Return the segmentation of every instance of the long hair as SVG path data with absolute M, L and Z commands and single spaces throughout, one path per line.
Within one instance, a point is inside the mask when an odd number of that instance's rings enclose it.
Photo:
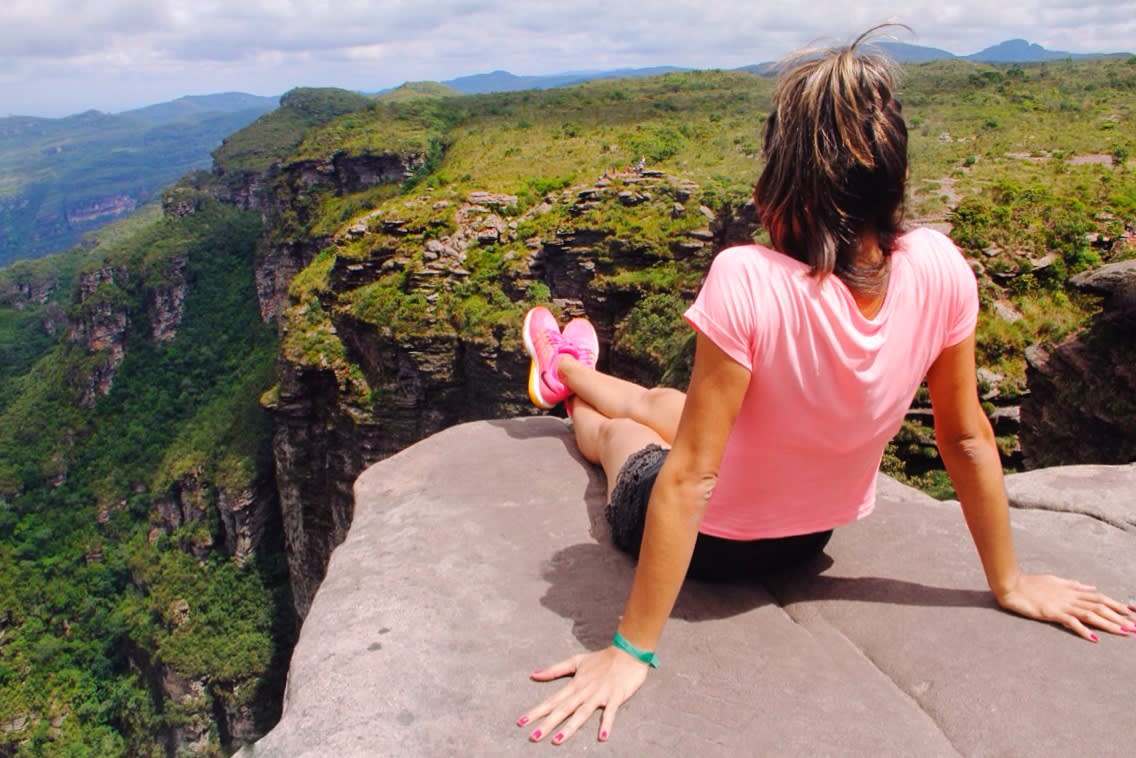
M 887 261 L 902 230 L 907 164 L 907 130 L 894 91 L 893 62 L 880 54 L 865 52 L 865 46 L 885 25 L 868 30 L 847 47 L 826 50 L 808 49 L 791 56 L 780 73 L 764 135 L 765 165 L 754 191 L 755 206 L 775 248 L 809 265 L 818 278 L 834 272 L 855 291 L 877 292 L 886 287 L 886 266 L 866 269 L 858 267 L 855 260 L 861 238 L 867 233 L 873 234 Z

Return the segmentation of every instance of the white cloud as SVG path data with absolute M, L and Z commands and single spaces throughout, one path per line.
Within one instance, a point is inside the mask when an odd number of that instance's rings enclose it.
M 893 0 L 811 0 L 807 4 L 680 0 L 582 0 L 569 4 L 520 0 L 30 0 L 4 0 L 0 26 L 0 112 L 29 112 L 56 115 L 92 107 L 113 110 L 193 92 L 240 89 L 269 95 L 306 83 L 372 90 L 410 79 L 443 79 L 501 68 L 520 74 L 668 64 L 696 67 L 733 67 L 777 58 L 798 46 L 824 37 L 845 40 L 872 24 L 894 18 L 910 24 L 918 34 L 912 41 L 966 54 L 1015 36 L 1071 52 L 1132 50 L 1136 36 L 1136 0 L 1037 0 L 1026 4 L 993 3 L 988 0 L 911 0 L 903 5 Z

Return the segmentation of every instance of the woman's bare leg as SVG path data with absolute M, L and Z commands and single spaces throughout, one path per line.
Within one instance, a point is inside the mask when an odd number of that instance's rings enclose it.
M 585 404 L 609 420 L 631 420 L 653 431 L 661 439 L 664 446 L 669 447 L 673 443 L 685 401 L 685 393 L 671 388 L 645 388 L 637 384 L 608 375 L 590 368 L 568 355 L 562 355 L 557 368 L 560 378 L 575 394 L 576 407 Z
M 611 492 L 615 485 L 619 471 L 630 456 L 651 444 L 655 444 L 665 448 L 670 444 L 651 428 L 635 421 L 625 418 L 608 418 L 578 395 L 566 401 L 572 404 L 572 419 L 577 445 L 586 459 L 603 467 L 607 482 L 607 501 L 611 501 Z

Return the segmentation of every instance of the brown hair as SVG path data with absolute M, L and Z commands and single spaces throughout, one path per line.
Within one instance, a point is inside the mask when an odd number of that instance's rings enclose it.
M 766 228 L 776 249 L 808 264 L 819 278 L 834 272 L 854 290 L 875 293 L 886 287 L 886 266 L 863 268 L 855 264 L 860 241 L 865 234 L 874 234 L 886 262 L 902 229 L 907 163 L 907 132 L 899 103 L 894 97 L 893 63 L 882 55 L 864 52 L 864 47 L 884 26 L 871 28 L 845 48 L 801 51 L 787 59 L 773 94 L 773 107 L 764 131 L 764 167 L 753 194 L 762 225 Z

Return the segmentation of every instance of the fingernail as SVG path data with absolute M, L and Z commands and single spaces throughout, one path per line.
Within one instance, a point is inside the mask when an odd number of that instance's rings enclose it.
M 527 716 L 523 715 L 516 721 L 518 726 L 523 726 L 527 724 L 529 720 Z
M 553 737 L 552 742 L 555 744 L 560 744 L 565 738 L 563 733 L 558 733 Z
M 608 731 L 604 730 L 600 732 L 599 737 L 600 740 L 606 740 L 608 736 Z
M 533 731 L 531 735 L 530 734 L 530 739 L 534 741 L 541 739 L 542 733 L 540 729 Z
M 1090 633 L 1089 638 L 1090 640 L 1094 642 L 1098 642 L 1099 640 L 1098 636 L 1094 633 Z
M 535 669 L 530 673 L 534 676 L 540 674 L 543 670 L 538 668 L 539 669 Z

